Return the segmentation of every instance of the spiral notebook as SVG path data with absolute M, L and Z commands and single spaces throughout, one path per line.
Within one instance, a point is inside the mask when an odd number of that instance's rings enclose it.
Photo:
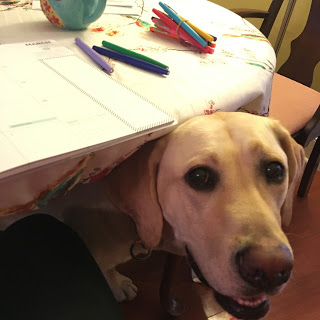
M 0 179 L 38 166 L 103 148 L 132 138 L 148 132 L 152 132 L 176 124 L 175 118 L 140 95 L 115 80 L 110 76 L 81 59 L 68 49 L 61 46 L 54 40 L 36 42 L 0 45 L 0 81 L 1 85 L 0 106 L 0 146 L 1 150 L 0 165 Z

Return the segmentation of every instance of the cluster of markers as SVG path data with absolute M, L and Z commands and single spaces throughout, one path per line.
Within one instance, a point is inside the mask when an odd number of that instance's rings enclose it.
M 171 8 L 159 1 L 159 4 L 167 14 L 155 9 L 152 10 L 159 18 L 152 17 L 152 20 L 156 27 L 152 27 L 149 29 L 153 32 L 173 38 L 185 41 L 207 53 L 213 53 L 214 51 L 216 38 L 203 31 L 184 18 L 180 16 Z M 101 55 L 117 60 L 121 61 L 139 68 L 155 73 L 163 75 L 169 75 L 169 67 L 162 63 L 146 56 L 111 43 L 106 41 L 102 41 L 103 47 L 94 46 L 91 48 L 80 39 L 76 37 L 75 42 L 85 53 L 105 70 L 110 74 L 114 71 L 112 67 Z
M 185 41 L 198 48 L 203 52 L 212 54 L 216 45 L 215 42 L 217 38 L 205 32 L 196 26 L 188 20 L 179 15 L 171 8 L 167 5 L 159 1 L 159 4 L 165 12 L 164 13 L 156 9 L 151 10 L 160 18 L 153 17 L 152 20 L 156 27 L 151 27 L 150 30 L 155 33 L 179 40 L 180 41 Z

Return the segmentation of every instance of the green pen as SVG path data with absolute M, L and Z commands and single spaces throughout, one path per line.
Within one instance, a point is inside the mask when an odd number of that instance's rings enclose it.
M 112 50 L 116 52 L 121 53 L 125 55 L 133 57 L 137 59 L 145 61 L 163 68 L 168 69 L 169 69 L 169 67 L 153 59 L 141 54 L 135 52 L 124 48 L 119 46 L 103 40 L 102 43 L 103 46 Z

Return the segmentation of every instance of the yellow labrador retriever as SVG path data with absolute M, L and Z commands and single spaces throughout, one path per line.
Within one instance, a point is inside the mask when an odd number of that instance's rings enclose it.
M 198 116 L 186 122 L 169 134 L 155 141 L 151 141 L 113 170 L 105 179 L 105 194 L 114 207 L 111 211 L 125 213 L 127 231 L 119 232 L 114 225 L 112 236 L 106 235 L 109 222 L 103 222 L 104 214 L 100 212 L 82 215 L 72 214 L 65 220 L 81 233 L 102 268 L 110 268 L 113 278 L 122 277 L 112 267 L 129 257 L 130 244 L 140 238 L 147 247 L 161 249 L 188 256 L 191 266 L 201 280 L 214 290 L 217 300 L 227 312 L 240 319 L 258 319 L 264 316 L 269 308 L 268 295 L 274 295 L 282 290 L 289 278 L 293 265 L 293 256 L 291 247 L 280 225 L 290 223 L 294 189 L 304 167 L 304 151 L 277 121 L 244 113 L 221 113 L 208 116 Z M 116 258 L 116 263 L 110 264 L 114 254 L 110 248 L 110 240 L 116 236 L 118 242 L 126 243 L 121 249 L 124 253 Z M 137 290 L 131 282 L 129 297 Z M 135 225 L 131 225 L 128 216 L 132 218 Z

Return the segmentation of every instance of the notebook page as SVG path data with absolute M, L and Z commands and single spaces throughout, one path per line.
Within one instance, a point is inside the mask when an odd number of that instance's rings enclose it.
M 60 77 L 49 69 L 40 61 L 36 61 L 25 66 L 22 71 L 20 63 L 6 68 L 6 72 L 0 69 L 0 81 L 3 85 L 2 88 L 0 114 L 0 131 L 7 140 L 6 146 L 10 141 L 12 146 L 19 154 L 19 158 L 22 156 L 26 163 L 38 161 L 116 139 L 134 134 L 137 132 L 108 112 L 88 96 L 74 87 L 66 81 L 61 81 Z M 15 166 L 13 160 L 12 167 L 0 167 L 0 171 L 11 168 Z M 8 149 L 1 145 L 1 151 Z
M 115 80 L 96 69 L 94 69 L 88 64 L 84 64 L 83 61 L 76 56 L 68 56 L 61 59 L 57 58 L 45 59 L 43 61 L 48 67 L 60 74 L 68 81 L 88 95 L 104 108 L 124 121 L 135 131 L 141 131 L 167 123 L 174 120 L 169 115 L 137 94 L 133 92 L 128 88 L 124 89 L 124 86 Z M 91 81 L 87 74 L 91 74 L 95 81 Z

